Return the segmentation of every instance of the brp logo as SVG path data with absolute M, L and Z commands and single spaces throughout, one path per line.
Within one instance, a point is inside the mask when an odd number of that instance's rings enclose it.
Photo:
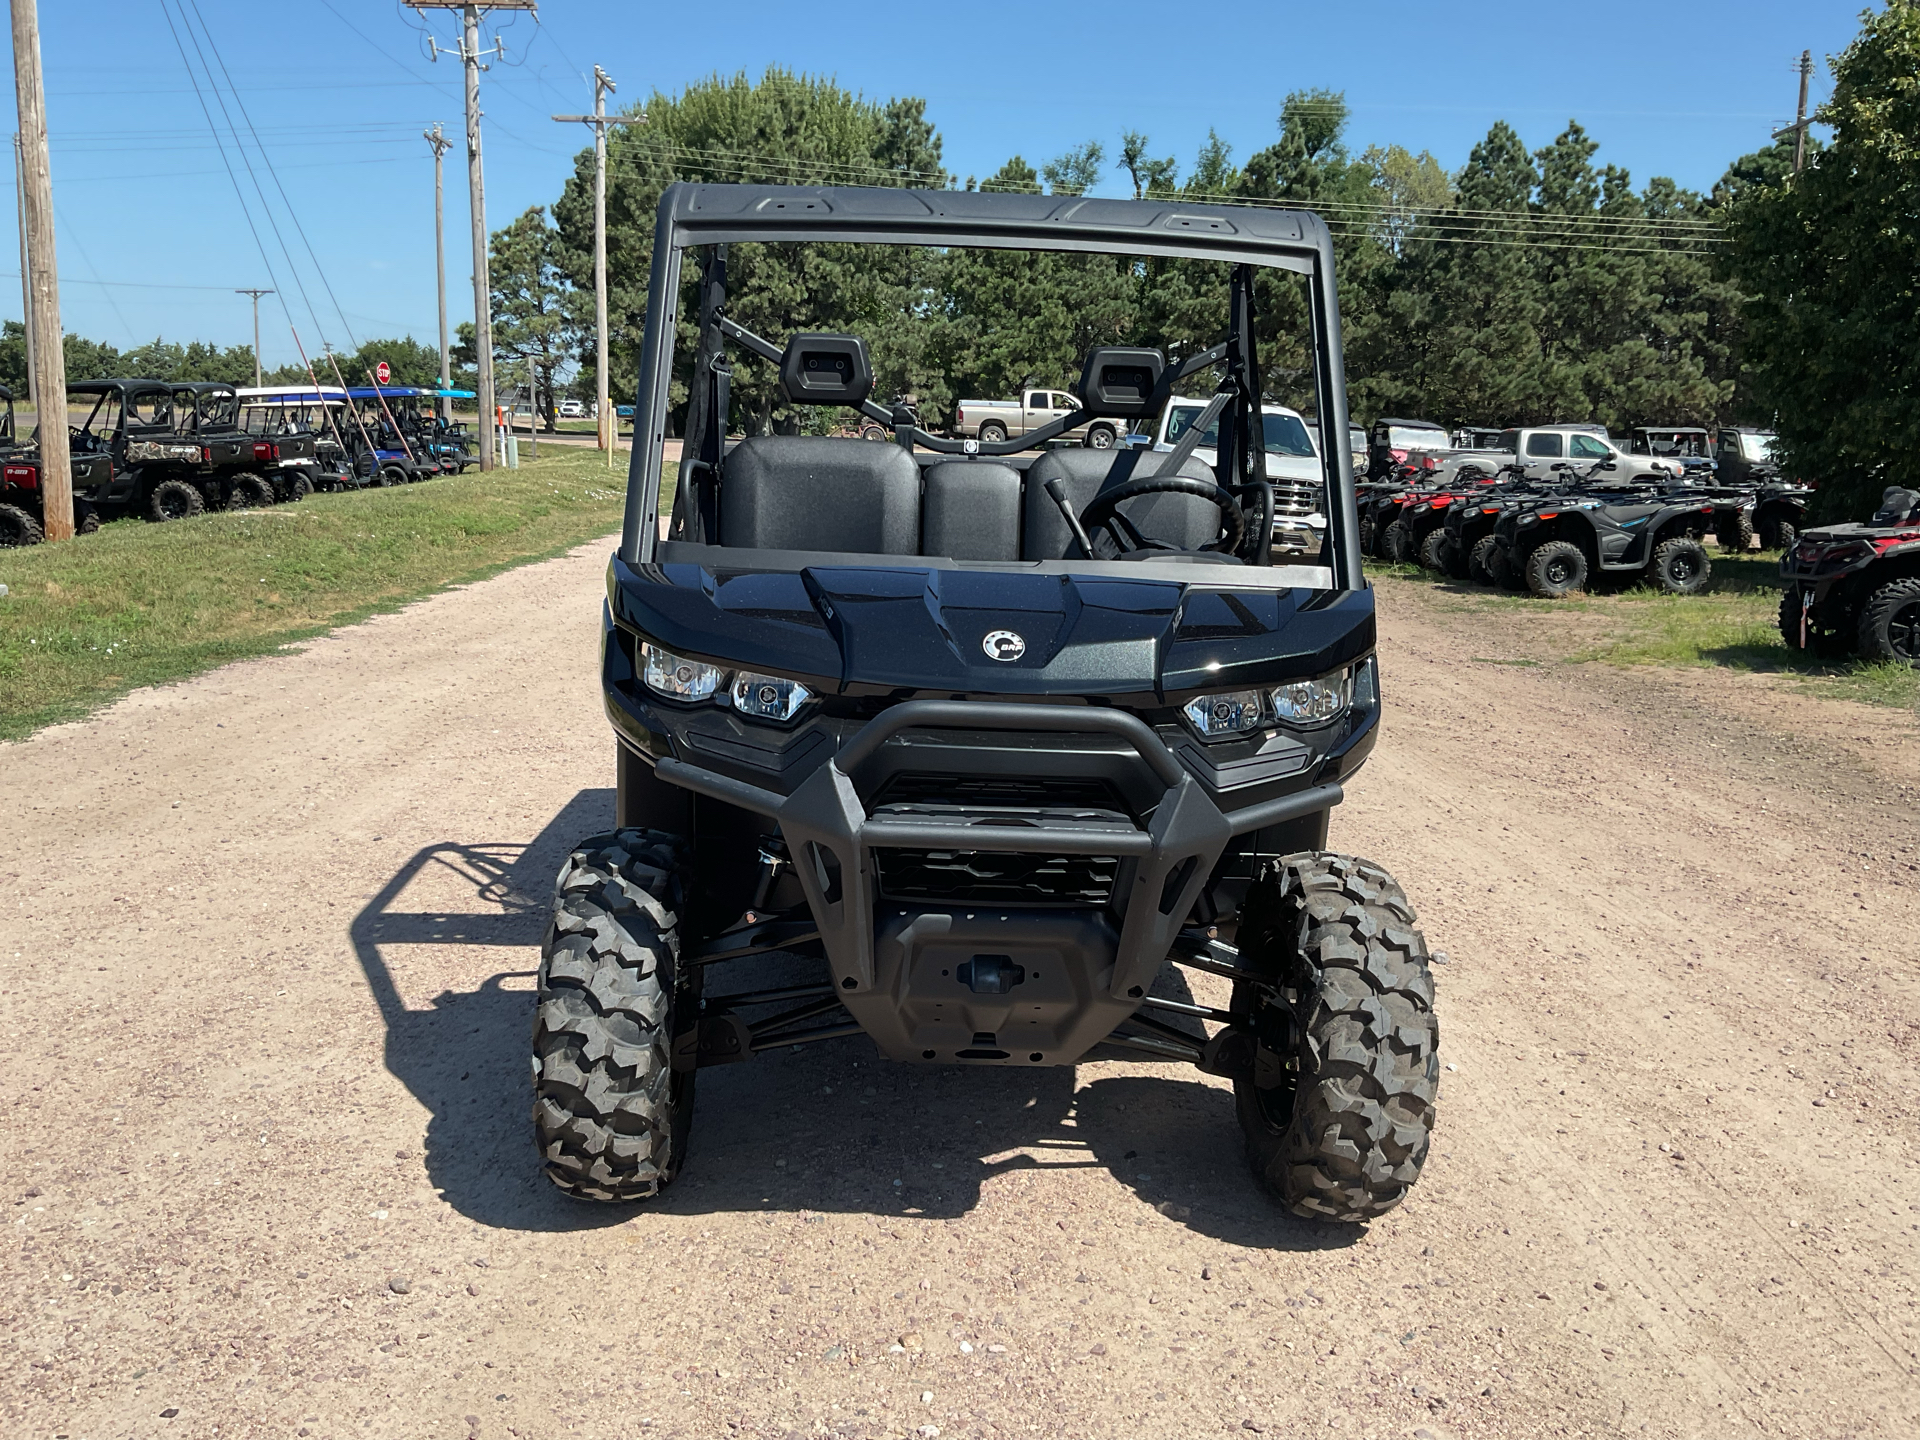
M 1024 639 L 1017 633 L 1006 630 L 996 630 L 987 634 L 982 641 L 982 649 L 989 658 L 1002 662 L 1015 662 L 1024 655 L 1026 647 Z

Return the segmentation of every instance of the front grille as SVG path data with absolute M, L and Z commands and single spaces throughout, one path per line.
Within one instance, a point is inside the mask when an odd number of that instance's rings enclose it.
M 971 851 L 879 849 L 874 852 L 882 895 L 887 899 L 924 904 L 955 905 L 1064 905 L 1101 908 L 1111 899 L 1119 861 L 1114 857 Z
M 1093 809 L 1127 813 L 1127 807 L 1113 785 L 1105 778 L 1062 775 L 1034 777 L 988 776 L 925 772 L 903 772 L 889 778 L 871 800 L 873 809 L 892 806 L 959 808 L 968 810 Z

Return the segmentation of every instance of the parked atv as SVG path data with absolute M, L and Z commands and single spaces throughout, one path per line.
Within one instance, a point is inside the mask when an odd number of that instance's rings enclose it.
M 1880 508 L 1868 522 L 1823 527 L 1803 533 L 1781 562 L 1781 576 L 1787 581 L 1779 613 L 1780 632 L 1789 649 L 1829 656 L 1851 653 L 1868 660 L 1892 660 L 1920 666 L 1920 491 L 1896 487 L 1885 490 Z
M 661 196 L 634 433 L 663 435 L 677 375 L 689 375 L 682 469 L 662 538 L 662 445 L 636 441 L 625 522 L 603 606 L 603 700 L 617 737 L 616 831 L 582 840 L 562 866 L 540 964 L 533 1027 L 533 1127 L 544 1171 L 568 1195 L 618 1203 L 656 1196 L 686 1165 L 698 1070 L 863 1034 L 892 1063 L 1017 1068 L 1075 1065 L 1106 1044 L 1229 1078 L 1253 1170 L 1284 1205 L 1307 1217 L 1364 1222 L 1404 1199 L 1427 1155 L 1440 1071 L 1427 944 L 1399 887 L 1378 865 L 1327 851 L 1329 813 L 1376 741 L 1381 713 L 1373 596 L 1361 572 L 1353 483 L 1342 446 L 1324 458 L 1329 541 L 1316 563 L 1275 563 L 1262 431 L 1255 267 L 1308 289 L 1299 340 L 1317 358 L 1316 409 L 1331 435 L 1347 427 L 1330 232 L 1312 213 L 1247 218 L 1227 208 L 1005 194 L 676 184 Z M 1216 346 L 1180 361 L 1148 348 L 1096 347 L 1085 356 L 1076 410 L 1004 442 L 941 438 L 875 401 L 867 338 L 842 334 L 756 335 L 727 312 L 729 244 L 980 246 L 1216 261 L 1227 327 Z M 810 434 L 726 440 L 730 376 L 741 363 L 773 367 L 788 403 L 850 409 L 887 427 L 896 444 Z M 1207 412 L 1170 451 L 1042 447 L 1098 419 L 1125 433 L 1186 384 L 1213 391 Z M 771 986 L 721 979 L 737 962 L 778 952 L 804 961 L 811 975 Z M 1231 980 L 1230 999 L 1206 1005 L 1155 993 L 1176 966 Z M 1220 444 L 1210 469 L 1191 452 L 1216 421 Z M 681 294 L 698 295 L 682 338 Z
M 1524 579 L 1527 589 L 1538 598 L 1558 598 L 1585 590 L 1592 581 L 1603 579 L 1622 585 L 1642 579 L 1673 595 L 1693 594 L 1705 589 L 1711 577 L 1711 562 L 1702 540 L 1710 525 L 1714 507 L 1710 499 L 1693 492 L 1634 485 L 1616 491 L 1547 496 L 1516 507 L 1496 517 L 1495 542 L 1505 553 L 1487 567 L 1502 563 Z

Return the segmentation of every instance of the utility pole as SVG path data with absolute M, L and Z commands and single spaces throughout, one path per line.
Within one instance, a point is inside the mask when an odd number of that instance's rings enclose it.
M 484 0 L 484 4 L 463 0 L 405 0 L 419 14 L 428 9 L 461 11 L 464 35 L 457 51 L 465 69 L 465 107 L 475 306 L 476 391 L 480 426 L 479 464 L 482 471 L 494 469 L 495 410 L 489 270 L 482 161 L 479 96 L 479 74 L 482 68 L 479 44 L 479 21 L 482 10 L 510 9 L 537 13 L 537 0 Z M 497 40 L 493 54 L 502 53 Z M 441 53 L 436 42 L 434 56 Z
M 453 143 L 445 139 L 440 125 L 437 121 L 431 130 L 422 133 L 433 151 L 434 167 L 436 254 L 439 327 L 440 385 L 441 390 L 450 389 L 450 359 L 448 331 L 444 231 L 443 176 L 443 154 Z M 451 422 L 451 397 L 442 396 L 439 408 L 442 421 Z
M 1797 67 L 1799 75 L 1799 91 L 1795 123 L 1791 126 L 1772 132 L 1775 139 L 1781 139 L 1791 132 L 1795 137 L 1795 147 L 1792 174 L 1797 177 L 1804 168 L 1808 124 L 1807 109 L 1809 82 L 1813 67 L 1810 50 L 1804 50 Z
M 20 136 L 16 131 L 13 142 L 16 177 L 16 193 L 19 228 L 19 260 L 22 285 L 23 325 L 29 403 L 33 404 L 37 415 L 38 407 L 34 400 L 34 355 L 30 275 L 28 260 L 27 215 L 25 184 L 25 168 Z
M 47 541 L 69 540 L 74 534 L 71 459 L 66 437 L 66 379 L 59 305 L 52 190 L 36 0 L 11 0 L 11 31 L 15 65 L 27 238 L 27 272 L 30 276 L 27 324 L 33 337 L 34 389 L 40 438 L 40 477 L 43 529 Z
M 595 153 L 594 263 L 597 343 L 597 419 L 598 445 L 607 451 L 611 468 L 618 427 L 610 403 L 608 293 L 606 257 L 606 189 L 607 125 L 644 123 L 644 114 L 636 119 L 606 116 L 605 97 L 616 89 L 615 83 L 597 64 L 594 68 L 594 112 L 590 115 L 554 115 L 554 121 L 586 123 L 595 131 Z
M 245 294 L 252 297 L 253 313 L 253 324 L 254 386 L 257 390 L 262 384 L 262 374 L 260 353 L 259 300 L 261 296 L 276 293 L 271 288 L 236 288 L 235 293 Z

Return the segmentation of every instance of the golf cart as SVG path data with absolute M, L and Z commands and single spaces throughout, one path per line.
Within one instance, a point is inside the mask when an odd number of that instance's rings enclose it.
M 1317 553 L 1277 556 L 1262 428 L 1255 271 L 1301 288 L 1316 412 L 1341 435 L 1347 412 L 1330 232 L 1311 213 L 1000 193 L 677 184 L 660 198 L 623 533 L 608 572 L 601 683 L 617 743 L 616 831 L 582 840 L 562 866 L 540 964 L 533 1033 L 533 1126 L 544 1171 L 568 1195 L 613 1203 L 651 1198 L 685 1165 L 698 1070 L 862 1034 L 892 1064 L 1020 1068 L 1067 1065 L 1120 1051 L 1227 1077 L 1254 1171 L 1283 1204 L 1308 1217 L 1363 1222 L 1404 1199 L 1426 1158 L 1440 1073 L 1428 950 L 1400 888 L 1380 866 L 1327 850 L 1330 814 L 1377 739 L 1381 714 L 1373 596 L 1361 574 L 1353 484 L 1344 445 L 1322 453 L 1324 539 Z M 729 312 L 728 246 L 1088 253 L 1207 261 L 1227 320 L 1216 345 L 1178 360 L 1145 343 L 1098 345 L 1083 356 L 1076 411 L 1002 443 L 942 437 L 875 401 L 867 337 L 807 327 L 803 300 L 786 334 L 756 334 Z M 801 434 L 725 439 L 731 379 L 739 366 L 768 367 L 790 404 L 851 408 L 887 427 L 896 444 Z M 1131 431 L 1183 389 L 1212 392 L 1173 450 L 1046 448 L 1049 439 L 1098 419 Z M 756 990 L 718 977 L 769 954 L 799 957 L 811 978 Z M 661 449 L 684 375 L 683 461 L 668 510 Z M 1218 1005 L 1177 998 L 1188 970 L 1232 982 Z M 1209 429 L 1219 438 L 1212 470 L 1192 458 Z

